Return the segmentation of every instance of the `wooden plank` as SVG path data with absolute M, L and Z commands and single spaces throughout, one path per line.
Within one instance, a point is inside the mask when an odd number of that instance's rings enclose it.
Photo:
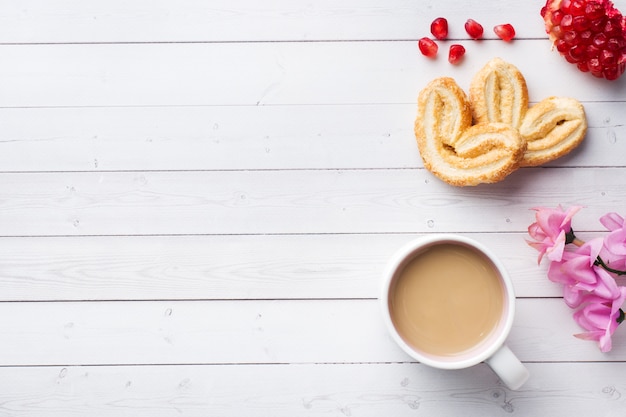
M 34 302 L 0 303 L 0 312 L 6 319 L 0 323 L 0 366 L 31 365 L 235 364 L 411 362 L 411 358 L 396 346 L 383 325 L 378 300 L 275 300 L 223 301 L 71 302 Z M 615 349 L 609 354 L 602 354 L 595 343 L 574 338 L 581 330 L 571 317 L 572 311 L 559 299 L 517 299 L 517 315 L 508 344 L 523 362 L 597 362 L 626 360 L 626 333 L 619 328 L 614 337 Z
M 528 209 L 537 205 L 548 206 L 581 204 L 588 207 L 577 216 L 577 231 L 601 229 L 598 218 L 608 211 L 620 209 L 626 191 L 623 186 L 624 168 L 556 169 L 537 168 L 520 170 L 501 183 L 454 189 L 423 170 L 353 170 L 134 172 L 0 174 L 0 236 L 211 234 L 406 233 L 441 232 L 525 232 L 534 217 Z
M 452 66 L 445 59 L 431 60 L 419 55 L 414 41 L 382 42 L 309 42 L 153 44 L 0 45 L 0 107 L 85 106 L 231 105 L 415 103 L 417 94 L 432 78 L 432 74 L 455 77 L 462 88 L 468 88 L 472 75 L 494 56 L 498 56 L 518 66 L 527 79 L 531 102 L 553 95 L 570 95 L 572 83 L 576 83 L 576 98 L 582 101 L 623 101 L 626 91 L 625 83 L 611 84 L 582 73 L 566 62 L 541 39 L 509 44 L 501 41 L 463 42 L 468 50 L 463 65 Z M 545 71 L 546 67 L 559 68 L 554 71 Z
M 0 415 L 23 416 L 122 415 L 283 416 L 329 414 L 349 416 L 424 415 L 462 416 L 623 415 L 626 355 L 624 329 L 617 329 L 612 353 L 601 354 L 595 344 L 571 337 L 580 331 L 533 251 L 523 241 L 533 216 L 528 207 L 581 204 L 588 207 L 576 217 L 575 228 L 583 238 L 597 235 L 599 215 L 623 208 L 625 84 L 600 81 L 579 72 L 551 50 L 534 2 L 433 1 L 379 0 L 269 0 L 163 0 L 155 1 L 7 0 L 0 5 L 0 266 Z M 446 231 L 466 233 L 494 248 L 512 272 L 518 294 L 518 313 L 509 344 L 531 370 L 531 378 L 521 391 L 509 392 L 484 364 L 459 372 L 440 372 L 413 362 L 394 345 L 382 326 L 377 297 L 381 269 L 395 247 L 418 235 Z M 519 65 L 527 78 L 533 103 L 549 95 L 574 95 L 585 103 L 590 119 L 589 139 L 572 155 L 543 168 L 521 170 L 501 184 L 464 189 L 449 188 L 422 169 L 411 131 L 417 93 L 434 75 L 454 76 L 465 89 L 476 70 L 495 55 Z M 427 33 L 427 24 L 440 14 L 451 21 L 451 40 L 442 43 L 438 60 L 427 60 L 417 52 L 416 40 Z M 485 24 L 488 40 L 468 42 L 461 28 L 470 11 Z M 515 24 L 519 38 L 510 44 L 495 39 L 489 28 L 504 18 Z M 448 46 L 459 38 L 468 51 L 462 66 L 450 66 L 445 59 Z
M 0 43 L 76 42 L 154 42 L 295 40 L 414 39 L 428 35 L 431 20 L 441 14 L 450 20 L 450 37 L 468 38 L 463 28 L 469 10 L 485 24 L 485 38 L 495 38 L 491 27 L 502 22 L 503 16 L 517 26 L 518 38 L 545 37 L 537 4 L 505 1 L 494 8 L 492 4 L 475 0 L 469 0 L 461 9 L 453 0 L 419 2 L 367 0 L 318 1 L 314 2 L 277 0 L 260 2 L 251 0 L 213 0 L 209 3 L 199 0 L 168 0 L 160 2 L 111 0 L 104 4 L 96 1 L 60 0 L 51 1 L 31 0 L 6 0 L 1 7 Z M 515 13 L 502 13 L 513 8 Z
M 4 172 L 131 170 L 305 169 L 314 168 L 410 168 L 423 167 L 414 139 L 413 126 L 416 110 L 416 104 L 377 104 L 371 105 L 237 106 L 163 107 L 0 108 L 0 168 Z M 589 126 L 587 140 L 569 156 L 554 161 L 550 166 L 624 166 L 622 155 L 626 153 L 626 141 L 618 140 L 626 134 L 626 126 L 616 122 L 624 110 L 621 104 L 605 102 L 597 103 L 585 103 Z
M 0 297 L 1 301 L 118 300 L 252 299 L 378 298 L 384 267 L 395 251 L 419 235 L 415 234 L 353 235 L 245 235 L 223 236 L 148 236 L 5 238 L 0 239 L 1 264 L 0 273 L 5 284 Z M 517 297 L 555 297 L 561 295 L 560 287 L 547 279 L 545 262 L 539 267 L 536 263 L 536 252 L 524 243 L 528 235 L 508 233 L 467 234 L 490 248 L 502 259 L 514 281 Z
M 26 108 L 0 109 L 1 142 L 0 165 L 3 171 L 115 170 L 269 169 L 351 167 L 413 167 L 421 165 L 413 134 L 416 105 L 386 105 L 253 106 L 70 108 Z
M 238 417 L 242 415 L 269 416 L 309 416 L 313 414 L 326 414 L 356 416 L 376 416 L 392 414 L 396 416 L 433 415 L 461 415 L 470 417 L 497 416 L 580 415 L 619 416 L 625 407 L 623 376 L 626 367 L 624 363 L 597 364 L 563 363 L 529 363 L 531 378 L 520 391 L 510 391 L 502 387 L 493 374 L 485 365 L 479 365 L 469 370 L 444 372 L 413 364 L 328 364 L 275 366 L 253 365 L 228 366 L 56 367 L 40 367 L 0 368 L 0 412 L 13 416 L 82 416 L 86 415 L 115 416 L 125 415 L 157 417 L 178 414 L 193 416 L 217 415 Z

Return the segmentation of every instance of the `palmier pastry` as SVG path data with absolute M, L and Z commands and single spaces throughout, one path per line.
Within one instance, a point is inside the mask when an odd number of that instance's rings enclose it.
M 572 98 L 564 97 L 549 97 L 531 107 L 527 112 L 519 129 L 522 136 L 527 142 L 527 150 L 521 163 L 522 166 L 535 166 L 549 162 L 568 153 L 579 145 L 586 136 L 587 124 L 584 109 L 581 103 Z
M 534 166 L 546 163 L 567 154 L 581 143 L 586 134 L 587 125 L 583 106 L 576 99 L 563 97 L 549 97 L 528 109 L 528 94 L 526 82 L 520 71 L 513 65 L 499 58 L 495 58 L 486 64 L 473 78 L 470 87 L 470 101 L 475 123 L 494 122 L 506 123 L 519 130 L 521 135 L 528 143 L 526 152 L 520 166 Z
M 458 186 L 476 185 L 480 183 L 490 183 L 500 181 L 518 167 L 527 145 L 517 130 L 504 123 L 483 123 L 472 126 L 471 107 L 464 92 L 453 79 L 444 77 L 433 80 L 418 96 L 418 117 L 415 124 L 415 131 L 418 147 L 426 168 L 445 182 Z
M 470 85 L 470 99 L 475 123 L 499 122 L 508 124 L 518 129 L 528 108 L 528 92 L 526 82 L 520 71 L 514 65 L 507 63 L 499 58 L 494 58 L 485 65 L 473 78 Z
M 500 181 L 520 166 L 534 166 L 548 162 L 566 154 L 580 144 L 585 137 L 587 125 L 583 106 L 576 99 L 563 97 L 548 97 L 530 108 L 526 80 L 515 66 L 495 57 L 473 77 L 470 87 L 469 99 L 452 78 L 443 77 L 433 80 L 420 93 L 418 99 L 418 114 L 415 124 L 415 133 L 419 150 L 425 167 L 447 183 L 458 186 L 473 185 Z

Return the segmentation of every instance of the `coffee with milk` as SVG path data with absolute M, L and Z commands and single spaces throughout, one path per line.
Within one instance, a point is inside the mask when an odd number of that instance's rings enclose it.
M 389 294 L 389 305 L 392 321 L 398 332 L 407 344 L 427 355 L 440 356 L 450 356 L 461 355 L 479 345 L 495 331 L 502 317 L 506 299 L 505 289 L 498 271 L 488 257 L 471 247 L 456 243 L 442 243 L 429 247 L 407 260 L 396 276 Z

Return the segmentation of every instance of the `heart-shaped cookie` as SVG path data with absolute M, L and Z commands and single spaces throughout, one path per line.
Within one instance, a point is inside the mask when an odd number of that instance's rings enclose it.
M 416 120 L 415 131 L 419 150 L 426 168 L 447 183 L 458 186 L 473 185 L 500 181 L 518 167 L 527 145 L 517 130 L 504 123 L 484 123 L 472 125 L 472 110 L 464 92 L 452 78 L 438 78 L 429 83 L 427 87 L 420 92 L 418 99 L 419 116 Z
M 453 78 L 443 77 L 431 81 L 418 95 L 418 114 L 415 124 L 415 133 L 419 150 L 425 167 L 447 183 L 458 186 L 467 186 L 500 181 L 520 166 L 534 166 L 548 162 L 568 153 L 582 142 L 586 133 L 587 125 L 583 106 L 576 99 L 564 97 L 549 97 L 530 107 L 526 82 L 520 71 L 514 66 L 496 57 L 486 64 L 471 80 L 469 99 Z

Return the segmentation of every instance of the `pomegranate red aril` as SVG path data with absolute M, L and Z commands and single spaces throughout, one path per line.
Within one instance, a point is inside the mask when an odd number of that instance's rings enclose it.
M 482 38 L 484 31 L 483 26 L 479 23 L 476 21 L 472 19 L 468 19 L 465 24 L 465 29 L 469 36 L 474 39 L 478 39 Z
M 572 64 L 577 64 L 578 62 L 579 61 L 570 54 L 571 50 L 569 50 L 567 55 L 564 56 L 567 62 L 571 63 Z
M 586 67 L 586 60 L 582 60 L 586 55 L 586 48 L 582 45 L 578 45 L 570 49 L 570 56 L 574 61 L 576 63 L 585 63 L 584 67 Z
M 584 13 L 586 4 L 584 4 L 584 2 L 576 0 L 575 0 L 570 3 L 569 13 L 570 13 L 574 16 L 582 16 Z
M 591 23 L 586 17 L 581 15 L 582 16 L 575 16 L 572 20 L 572 27 L 574 31 L 580 32 L 584 31 L 590 27 Z
M 568 45 L 573 46 L 577 45 L 579 42 L 580 44 L 578 35 L 579 34 L 574 31 L 569 31 L 563 34 L 563 39 Z
M 570 46 L 563 40 L 561 39 L 555 43 L 555 46 L 558 51 L 563 54 L 567 52 L 569 50 Z
M 562 24 L 561 23 L 561 21 L 564 15 L 564 13 L 560 11 L 556 11 L 551 17 L 551 21 L 554 26 Z
M 418 46 L 422 54 L 427 57 L 432 58 L 436 57 L 438 50 L 438 45 L 431 39 L 427 37 L 422 37 L 418 42 Z
M 600 62 L 603 66 L 612 66 L 616 64 L 617 60 L 615 54 L 611 51 L 605 49 L 601 52 L 599 56 Z
M 573 29 L 573 16 L 570 14 L 565 14 L 561 20 L 560 27 L 561 27 L 561 31 L 568 31 Z
M 598 32 L 602 32 L 603 29 L 607 20 L 606 16 L 602 16 L 604 17 L 597 18 L 591 21 L 590 28 L 592 30 L 596 33 Z
M 608 40 L 606 47 L 608 50 L 615 51 L 619 51 L 623 49 L 624 41 L 616 38 L 612 38 Z
M 587 45 L 586 48 L 586 55 L 589 59 L 596 58 L 598 57 L 601 51 L 601 50 L 596 47 L 593 45 Z
M 442 17 L 437 17 L 439 18 L 435 18 L 431 24 L 431 32 L 433 36 L 437 39 L 442 40 L 446 39 L 448 35 L 448 23 L 446 19 Z
M 604 27 L 604 31 L 603 32 L 607 34 L 608 37 L 621 37 L 623 30 L 622 22 L 620 20 L 613 18 L 607 20 Z
M 603 71 L 603 76 L 608 80 L 615 80 L 620 77 L 623 72 L 623 70 L 620 71 L 618 66 L 610 66 L 612 67 L 605 68 Z
M 593 58 L 589 60 L 588 61 L 588 67 L 590 71 L 593 75 L 598 77 L 602 77 L 602 66 L 598 58 Z
M 590 30 L 586 30 L 579 34 L 580 43 L 587 45 L 591 44 L 593 36 L 593 34 Z
M 510 24 L 502 24 L 500 25 L 495 25 L 494 30 L 495 34 L 503 40 L 508 42 L 512 40 L 515 36 L 515 31 L 512 25 Z
M 590 71 L 594 76 L 612 80 L 619 78 L 626 70 L 626 20 L 610 0 L 547 0 L 546 5 L 542 8 L 541 13 L 545 23 L 546 32 L 561 55 L 569 62 L 573 63 L 582 71 Z
M 466 50 L 465 49 L 462 45 L 458 44 L 453 44 L 452 46 L 451 44 L 449 51 L 448 60 L 451 64 L 455 65 L 459 63 L 462 59 L 465 54 Z
M 608 41 L 608 40 L 607 36 L 603 33 L 598 33 L 600 34 L 595 35 L 592 41 L 593 44 L 597 47 L 601 49 L 605 47 Z
M 561 26 L 555 26 L 553 30 L 554 32 L 559 34 L 558 39 L 560 39 L 562 37 L 563 31 Z
M 603 6 L 598 3 L 594 2 L 589 2 L 586 4 L 585 11 L 585 15 L 589 20 L 593 21 L 597 19 L 602 18 L 604 15 L 604 11 L 602 7 Z

